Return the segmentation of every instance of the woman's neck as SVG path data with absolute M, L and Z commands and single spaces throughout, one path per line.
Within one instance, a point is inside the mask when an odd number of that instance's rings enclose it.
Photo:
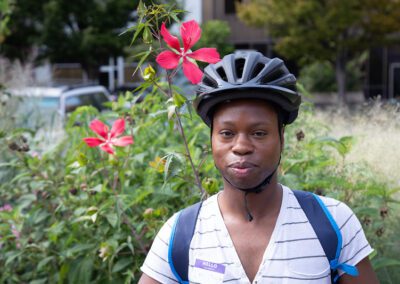
M 275 176 L 268 185 L 259 193 L 248 193 L 246 197 L 248 209 L 255 220 L 260 220 L 262 219 L 276 216 L 279 212 L 282 201 L 282 186 L 278 184 Z M 248 221 L 245 203 L 245 192 L 234 188 L 229 183 L 225 183 L 223 192 L 219 196 L 218 200 L 221 211 L 224 215 L 228 215 L 233 217 L 242 219 Z

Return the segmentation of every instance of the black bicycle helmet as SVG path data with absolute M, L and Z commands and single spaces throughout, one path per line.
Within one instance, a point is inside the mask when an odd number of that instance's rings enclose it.
M 283 115 L 283 124 L 290 124 L 296 119 L 301 101 L 301 97 L 296 88 L 296 79 L 294 75 L 290 73 L 281 59 L 277 58 L 270 59 L 258 52 L 252 51 L 239 51 L 232 54 L 226 55 L 222 60 L 215 64 L 211 64 L 206 67 L 201 81 L 197 86 L 194 106 L 197 112 L 207 125 L 211 127 L 212 119 L 212 111 L 217 104 L 226 101 L 249 98 L 256 99 L 264 99 L 276 104 L 282 109 Z

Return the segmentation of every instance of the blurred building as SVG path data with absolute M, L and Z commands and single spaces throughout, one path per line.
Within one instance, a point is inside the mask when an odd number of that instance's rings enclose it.
M 400 46 L 388 48 L 386 47 L 372 48 L 369 53 L 369 59 L 367 64 L 365 88 L 364 92 L 367 98 L 370 98 L 379 96 L 386 99 L 400 99 Z
M 210 20 L 220 20 L 225 21 L 229 24 L 231 31 L 229 41 L 234 45 L 235 49 L 249 49 L 258 51 L 268 57 L 283 57 L 273 50 L 273 42 L 266 32 L 265 29 L 261 28 L 248 27 L 241 21 L 239 19 L 236 13 L 235 1 L 245 3 L 249 0 L 195 0 L 201 2 L 201 16 L 202 22 L 206 22 Z M 295 75 L 298 75 L 298 67 L 295 62 L 284 58 L 287 66 Z
M 236 14 L 235 1 L 231 0 L 202 0 L 202 21 L 204 22 L 216 19 L 228 22 L 231 30 L 230 42 L 234 45 L 236 49 L 253 49 L 258 51 L 271 58 L 273 52 L 272 49 L 272 41 L 266 34 L 264 29 L 260 28 L 252 28 L 247 26 L 239 20 Z M 240 0 L 237 2 L 246 2 L 246 0 Z

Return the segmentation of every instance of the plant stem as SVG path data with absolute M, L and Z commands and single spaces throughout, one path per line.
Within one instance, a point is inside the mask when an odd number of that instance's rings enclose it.
M 184 131 L 181 120 L 181 117 L 177 109 L 175 107 L 175 113 L 176 119 L 178 123 L 178 128 L 181 136 L 182 136 L 185 147 L 186 152 L 193 172 L 195 177 L 196 183 L 198 187 L 200 190 L 202 197 L 204 196 L 205 192 L 203 188 L 202 187 L 200 178 L 195 166 L 189 149 L 187 140 Z M 168 92 L 161 88 L 161 86 L 154 81 L 154 84 L 158 87 L 161 92 L 165 94 L 168 98 L 172 98 L 172 87 L 171 76 L 169 75 L 167 76 L 168 80 Z
M 194 174 L 197 185 L 200 190 L 202 196 L 204 196 L 204 190 L 202 187 L 198 172 L 196 169 L 192 159 L 185 133 L 182 124 L 180 115 L 176 107 L 174 111 L 176 116 L 176 120 L 178 124 L 178 128 L 183 140 L 187 154 L 192 170 Z M 169 93 L 170 97 L 172 97 L 171 78 L 172 77 L 168 76 L 168 81 Z

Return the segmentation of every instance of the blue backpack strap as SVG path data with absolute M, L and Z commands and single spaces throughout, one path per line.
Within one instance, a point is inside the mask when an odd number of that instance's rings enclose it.
M 358 272 L 356 267 L 345 264 L 339 264 L 339 259 L 342 246 L 342 236 L 339 228 L 336 222 L 325 205 L 319 197 L 312 193 L 303 191 L 293 190 L 294 194 L 313 228 L 330 263 L 332 283 L 336 283 L 339 278 L 338 271 L 339 267 L 344 272 L 353 276 L 357 276 Z
M 188 283 L 189 253 L 190 245 L 194 232 L 198 216 L 202 203 L 203 202 L 199 202 L 180 211 L 176 219 L 171 233 L 169 246 L 168 257 L 169 264 L 173 273 L 180 283 Z

